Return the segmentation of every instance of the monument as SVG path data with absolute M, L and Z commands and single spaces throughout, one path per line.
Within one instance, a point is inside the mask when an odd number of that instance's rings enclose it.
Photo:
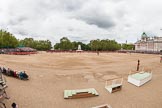
M 80 52 L 84 50 L 81 49 L 81 45 L 78 45 L 78 49 L 75 51 Z

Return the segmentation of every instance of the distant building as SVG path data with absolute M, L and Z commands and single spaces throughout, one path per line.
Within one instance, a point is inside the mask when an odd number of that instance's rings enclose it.
M 158 51 L 162 50 L 162 37 L 155 37 L 157 36 L 153 37 L 148 37 L 144 31 L 141 37 L 141 40 L 138 40 L 135 44 L 135 50 L 140 51 Z

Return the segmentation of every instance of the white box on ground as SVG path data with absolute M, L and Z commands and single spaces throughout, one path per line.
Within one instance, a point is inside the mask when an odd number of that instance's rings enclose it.
M 146 83 L 152 79 L 152 72 L 145 72 L 143 71 L 141 72 L 129 75 L 128 78 L 128 82 L 135 85 L 139 87 L 140 86 Z

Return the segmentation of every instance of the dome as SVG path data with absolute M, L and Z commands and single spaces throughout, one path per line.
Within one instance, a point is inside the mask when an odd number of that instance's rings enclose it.
M 143 38 L 144 38 L 148 37 L 144 31 L 141 36 Z

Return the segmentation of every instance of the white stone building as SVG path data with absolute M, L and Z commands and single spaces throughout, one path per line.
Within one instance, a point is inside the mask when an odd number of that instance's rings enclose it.
M 148 37 L 144 31 L 141 37 L 141 40 L 138 40 L 135 44 L 135 50 L 138 51 L 158 51 L 162 50 L 162 37 L 155 37 L 157 36 L 153 37 Z

